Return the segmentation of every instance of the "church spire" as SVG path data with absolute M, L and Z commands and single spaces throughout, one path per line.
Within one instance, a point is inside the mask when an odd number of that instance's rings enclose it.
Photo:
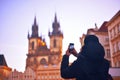
M 57 36 L 63 36 L 63 35 L 60 29 L 60 25 L 58 21 L 57 20 L 57 16 L 55 12 L 55 15 L 54 20 L 52 24 L 53 31 L 48 33 L 49 35 L 50 36 L 54 36 L 52 35 Z
M 53 29 L 53 32 L 51 33 L 56 34 L 60 32 L 59 30 L 60 26 L 60 25 L 57 21 L 57 17 L 55 12 L 55 16 L 54 21 L 52 25 Z
M 38 37 L 38 27 L 36 19 L 36 15 L 34 18 L 34 24 L 32 26 L 32 36 L 30 37 Z
M 55 15 L 54 22 L 58 23 L 57 22 L 57 17 L 55 12 Z
M 28 35 L 27 37 L 29 40 L 30 36 L 29 32 L 28 30 Z
M 34 25 L 36 25 L 36 15 L 34 18 Z

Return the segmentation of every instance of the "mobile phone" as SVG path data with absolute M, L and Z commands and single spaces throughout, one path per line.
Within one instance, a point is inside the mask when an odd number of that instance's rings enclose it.
M 74 48 L 74 43 L 70 43 L 69 46 L 69 51 L 73 50 Z

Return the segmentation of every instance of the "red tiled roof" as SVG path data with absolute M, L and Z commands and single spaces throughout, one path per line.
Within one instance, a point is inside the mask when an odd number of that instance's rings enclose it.
M 109 22 L 105 21 L 101 26 L 98 31 L 103 32 L 107 32 L 108 30 L 106 24 Z

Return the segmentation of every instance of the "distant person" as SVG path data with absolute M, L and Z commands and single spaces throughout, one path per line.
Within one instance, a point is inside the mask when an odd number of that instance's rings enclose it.
M 63 57 L 61 64 L 61 77 L 67 79 L 71 78 L 75 78 L 77 80 L 112 80 L 112 78 L 110 79 L 108 79 L 109 75 L 108 70 L 109 72 L 109 61 L 108 61 L 105 59 L 104 58 L 105 52 L 103 47 L 99 42 L 98 38 L 94 35 L 88 35 L 85 37 L 84 44 L 84 45 L 81 50 L 79 54 L 78 55 L 76 51 L 73 46 L 71 50 L 70 44 L 67 50 L 65 55 Z M 78 58 L 70 65 L 69 64 L 69 56 L 72 54 Z

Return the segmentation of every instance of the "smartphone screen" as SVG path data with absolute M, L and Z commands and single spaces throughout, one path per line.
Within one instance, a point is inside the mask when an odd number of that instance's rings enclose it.
M 74 43 L 70 43 L 69 46 L 69 48 L 71 51 L 74 47 Z

